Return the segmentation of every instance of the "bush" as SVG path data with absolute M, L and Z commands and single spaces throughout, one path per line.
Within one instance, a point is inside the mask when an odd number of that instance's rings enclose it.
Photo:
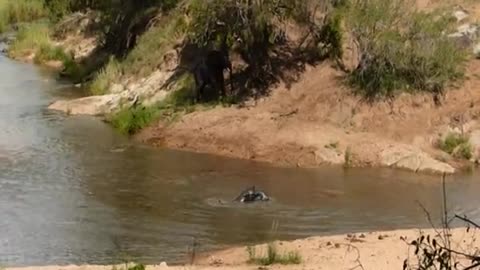
M 472 156 L 472 147 L 467 136 L 455 133 L 451 133 L 446 136 L 444 140 L 440 141 L 439 145 L 440 149 L 449 154 L 454 156 L 458 158 L 463 158 L 469 160 Z
M 267 265 L 278 264 L 286 265 L 291 264 L 300 264 L 302 260 L 301 256 L 297 251 L 293 252 L 289 252 L 285 254 L 279 254 L 276 247 L 273 243 L 269 243 L 267 247 L 267 255 L 258 257 L 256 253 L 255 247 L 247 247 L 247 251 L 249 255 L 249 263 L 252 263 L 267 266 Z
M 456 47 L 453 41 L 444 35 L 444 31 L 450 29 L 451 18 L 438 11 L 428 13 L 413 11 L 414 2 L 401 0 L 352 0 L 345 10 L 344 17 L 348 31 L 351 32 L 358 44 L 361 58 L 360 66 L 349 75 L 349 82 L 358 89 L 358 91 L 369 99 L 373 99 L 384 96 L 390 97 L 394 95 L 396 90 L 423 91 L 440 94 L 448 84 L 462 77 L 463 73 L 463 65 L 466 59 L 466 53 Z
M 157 106 L 148 107 L 140 106 L 138 107 L 124 109 L 116 113 L 110 117 L 109 122 L 117 129 L 122 133 L 126 134 L 131 135 L 146 127 L 155 120 L 159 118 L 160 113 Z

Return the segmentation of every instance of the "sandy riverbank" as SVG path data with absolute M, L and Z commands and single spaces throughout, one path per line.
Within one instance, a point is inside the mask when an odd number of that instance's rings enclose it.
M 171 266 L 167 269 L 230 269 L 240 270 L 255 269 L 313 269 L 336 270 L 360 269 L 361 264 L 363 269 L 386 270 L 402 269 L 405 258 L 410 258 L 411 262 L 415 262 L 413 255 L 414 249 L 406 243 L 418 238 L 421 234 L 435 236 L 435 230 L 399 230 L 393 231 L 367 233 L 351 235 L 320 236 L 288 242 L 276 242 L 279 252 L 297 251 L 303 259 L 300 265 L 272 265 L 265 268 L 261 268 L 257 265 L 247 264 L 249 257 L 245 247 L 234 248 L 206 255 L 199 259 L 194 266 L 189 265 L 183 266 Z M 465 251 L 474 251 L 480 242 L 477 237 L 479 231 L 471 229 L 468 233 L 465 228 L 451 230 L 452 249 Z M 77 266 L 72 265 L 68 266 L 52 266 L 38 267 L 8 268 L 5 270 L 111 270 L 113 266 L 101 266 L 89 265 Z M 149 265 L 146 270 L 155 270 L 166 269 L 166 265 Z M 261 254 L 265 251 L 266 245 L 260 245 L 256 247 L 257 254 Z

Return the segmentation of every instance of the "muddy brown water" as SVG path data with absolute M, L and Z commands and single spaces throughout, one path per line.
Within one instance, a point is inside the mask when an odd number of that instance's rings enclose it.
M 0 56 L 0 265 L 9 266 L 64 264 L 106 264 L 131 259 L 146 263 L 170 262 L 175 263 L 187 260 L 194 237 L 199 252 L 235 245 L 263 242 L 274 238 L 287 240 L 315 235 L 428 226 L 425 216 L 416 203 L 418 199 L 430 210 L 434 220 L 438 220 L 441 212 L 441 186 L 437 177 L 383 169 L 362 169 L 322 168 L 313 170 L 276 168 L 267 165 L 206 155 L 155 149 L 133 143 L 97 119 L 85 117 L 67 117 L 45 109 L 53 99 L 78 97 L 79 90 L 51 79 L 50 75 L 30 65 L 21 64 Z M 478 174 L 458 175 L 448 183 L 449 209 L 453 212 L 480 218 L 478 206 L 480 202 Z M 239 205 L 230 202 L 242 189 L 254 184 L 264 190 L 273 198 L 272 202 L 250 205 Z M 279 227 L 271 229 L 275 222 Z

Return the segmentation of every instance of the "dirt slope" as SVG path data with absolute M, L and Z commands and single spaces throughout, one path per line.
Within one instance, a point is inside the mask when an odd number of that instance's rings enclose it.
M 346 162 L 353 166 L 368 166 L 388 165 L 382 159 L 387 149 L 401 149 L 409 153 L 423 151 L 434 156 L 443 156 L 432 147 L 438 136 L 435 134 L 443 128 L 467 123 L 480 115 L 480 89 L 479 79 L 473 75 L 480 71 L 480 62 L 474 61 L 469 68 L 470 78 L 461 89 L 449 91 L 446 100 L 442 106 L 436 107 L 430 95 L 403 95 L 391 103 L 385 102 L 368 104 L 352 94 L 350 89 L 345 89 L 340 80 L 342 74 L 326 64 L 308 68 L 299 82 L 290 89 L 281 86 L 274 90 L 270 96 L 249 107 L 241 108 L 223 108 L 219 107 L 209 111 L 191 113 L 172 125 L 160 123 L 146 130 L 139 135 L 139 139 L 156 145 L 228 156 L 272 162 L 281 164 L 308 167 L 325 163 L 342 164 Z
M 170 125 L 159 123 L 139 134 L 138 139 L 158 146 L 223 155 L 232 157 L 265 161 L 283 165 L 309 167 L 325 163 L 355 166 L 392 166 L 417 171 L 453 172 L 453 167 L 459 167 L 459 163 L 435 148 L 440 136 L 453 129 L 469 132 L 480 128 L 476 120 L 480 114 L 480 79 L 480 60 L 472 59 L 467 68 L 467 78 L 464 84 L 457 88 L 449 91 L 442 106 L 435 106 L 431 95 L 412 95 L 404 94 L 393 101 L 368 104 L 352 94 L 352 90 L 345 87 L 341 82 L 343 74 L 331 67 L 329 63 L 307 68 L 300 80 L 289 89 L 281 85 L 272 90 L 272 94 L 256 103 L 252 103 L 244 107 L 226 108 L 219 107 L 209 111 L 197 112 L 187 115 L 177 122 Z M 471 15 L 467 20 L 471 22 L 480 18 L 480 3 L 473 1 L 462 2 Z M 418 0 L 418 7 L 427 9 L 441 2 Z M 449 1 L 450 5 L 459 1 Z

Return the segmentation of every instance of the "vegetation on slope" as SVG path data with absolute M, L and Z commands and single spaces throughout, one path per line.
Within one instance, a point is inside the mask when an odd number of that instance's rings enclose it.
M 466 59 L 465 52 L 455 46 L 454 41 L 445 35 L 445 31 L 451 29 L 452 19 L 443 12 L 435 11 L 430 13 L 420 12 L 411 8 L 415 3 L 411 1 L 399 0 L 351 0 L 345 12 L 345 21 L 348 29 L 353 35 L 358 45 L 360 53 L 360 66 L 349 75 L 349 81 L 361 94 L 370 99 L 381 97 L 392 97 L 396 91 L 426 91 L 435 94 L 441 94 L 448 84 L 462 77 L 463 73 L 463 64 Z
M 112 0 L 97 1 L 85 0 L 5 0 L 0 7 L 0 30 L 7 24 L 47 17 L 52 24 L 73 11 L 92 9 L 101 12 L 101 50 L 111 56 L 92 73 L 91 92 L 98 95 L 107 93 L 113 83 L 117 83 L 123 78 L 141 78 L 149 75 L 159 67 L 166 52 L 181 43 L 184 49 L 189 43 L 207 47 L 219 47 L 224 40 L 230 51 L 238 54 L 246 64 L 246 68 L 236 70 L 236 83 L 242 91 L 237 95 L 266 94 L 272 84 L 282 80 L 292 83 L 303 70 L 306 64 L 314 64 L 328 57 L 333 58 L 341 65 L 343 39 L 351 36 L 358 47 L 360 63 L 354 70 L 346 74 L 347 82 L 360 94 L 370 100 L 386 97 L 393 97 L 399 91 L 423 91 L 439 95 L 451 84 L 462 77 L 465 52 L 455 46 L 454 42 L 445 35 L 452 26 L 452 18 L 439 11 L 425 13 L 414 10 L 412 2 L 401 0 L 282 0 L 248 1 L 218 0 L 149 0 L 145 1 L 127 0 L 118 1 Z M 18 41 L 12 46 L 12 51 L 33 50 L 37 53 L 37 61 L 61 60 L 72 73 L 80 73 L 70 56 L 54 46 L 49 40 L 48 24 L 34 24 L 21 28 Z M 287 30 L 289 25 L 296 25 L 300 31 L 299 40 L 292 40 Z M 131 122 L 146 117 L 121 117 Z
M 0 3 L 0 33 L 6 31 L 9 25 L 24 22 L 28 22 L 33 21 L 42 17 L 46 15 L 46 11 L 44 7 L 44 2 L 41 0 L 2 0 Z
M 444 139 L 439 142 L 440 149 L 449 154 L 457 158 L 462 158 L 468 160 L 472 159 L 473 153 L 473 149 L 470 143 L 468 136 L 460 134 L 454 133 L 449 133 Z

